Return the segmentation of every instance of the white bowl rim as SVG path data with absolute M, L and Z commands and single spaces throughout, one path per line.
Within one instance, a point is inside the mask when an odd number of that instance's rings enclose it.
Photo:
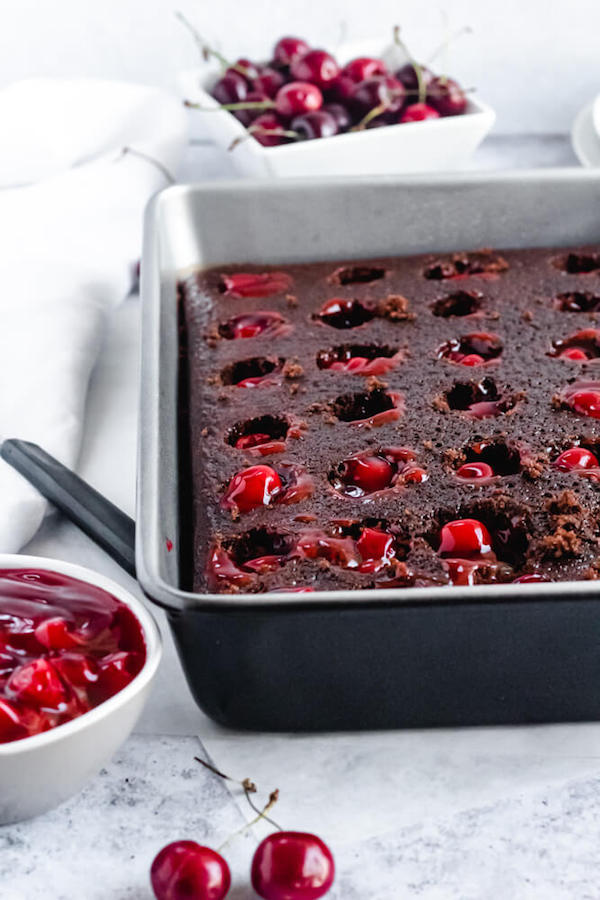
M 99 587 L 113 595 L 131 609 L 141 626 L 146 646 L 146 659 L 141 670 L 126 687 L 81 716 L 39 734 L 0 744 L 0 765 L 3 758 L 34 751 L 58 742 L 103 720 L 130 700 L 150 683 L 158 668 L 162 654 L 162 639 L 155 619 L 138 598 L 124 587 L 108 577 L 86 567 L 53 558 L 14 554 L 0 554 L 0 569 L 34 568 L 67 575 Z

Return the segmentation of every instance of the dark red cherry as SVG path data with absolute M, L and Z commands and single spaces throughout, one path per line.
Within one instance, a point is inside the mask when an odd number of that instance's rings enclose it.
M 296 59 L 307 54 L 310 48 L 307 42 L 299 38 L 290 36 L 287 36 L 280 39 L 274 47 L 273 58 L 277 63 L 284 66 L 288 66 Z
M 248 86 L 247 82 L 241 74 L 232 71 L 224 76 L 215 83 L 212 90 L 212 96 L 221 104 L 231 104 L 246 101 L 248 93 Z
M 322 107 L 322 111 L 327 113 L 332 116 L 335 121 L 338 133 L 346 132 L 350 127 L 352 123 L 352 119 L 348 110 L 342 103 L 327 103 Z
M 385 532 L 370 528 L 363 528 L 357 543 L 357 549 L 361 556 L 362 561 L 359 567 L 359 571 L 365 573 L 377 572 L 389 563 L 395 554 L 393 537 Z
M 223 900 L 229 891 L 231 880 L 230 870 L 226 861 L 220 854 L 210 848 L 200 845 L 193 841 L 184 840 L 174 842 L 164 847 L 155 858 L 151 867 L 150 878 L 155 897 L 159 900 Z
M 460 365 L 471 367 L 480 365 L 485 362 L 484 358 L 478 354 L 471 353 L 464 356 L 458 361 Z
M 231 110 L 231 112 L 238 121 L 247 128 L 263 113 L 263 109 L 260 107 L 256 108 Z M 250 102 L 259 104 L 270 103 L 270 98 L 265 94 L 258 91 L 250 91 L 245 98 L 244 102 Z
M 326 89 L 326 96 L 328 100 L 345 104 L 347 103 L 354 88 L 355 82 L 347 76 L 340 74 L 337 78 L 330 82 Z
M 343 484 L 350 488 L 355 487 L 359 489 L 357 495 L 379 491 L 384 489 L 390 485 L 397 469 L 383 456 L 374 455 L 372 456 L 361 456 L 347 459 L 338 465 L 339 477 Z
M 225 75 L 238 74 L 245 79 L 249 86 L 259 77 L 259 67 L 254 63 L 248 59 L 244 58 L 240 58 L 233 63 L 226 71 Z
M 327 87 L 336 79 L 340 72 L 339 66 L 333 56 L 323 50 L 314 49 L 292 60 L 290 70 L 293 78 L 299 81 L 306 81 L 311 82 L 322 89 Z
M 238 273 L 221 276 L 221 292 L 229 296 L 240 298 L 256 298 L 270 296 L 290 290 L 292 279 L 285 272 L 273 271 L 262 273 Z
M 566 349 L 559 353 L 559 357 L 568 359 L 576 361 L 587 361 L 588 357 L 587 353 L 582 349 L 578 347 L 571 347 Z
M 317 86 L 308 82 L 295 81 L 284 85 L 278 92 L 275 99 L 276 112 L 283 118 L 287 119 L 320 109 L 323 102 L 323 95 Z
M 554 467 L 562 471 L 566 471 L 596 468 L 600 467 L 597 457 L 590 451 L 582 447 L 572 447 L 561 453 L 557 459 L 553 463 Z
M 270 435 L 265 433 L 254 433 L 241 436 L 236 441 L 234 445 L 236 449 L 240 449 L 244 450 L 256 447 L 269 442 L 273 440 Z
M 0 745 L 29 736 L 30 732 L 24 723 L 21 716 L 20 710 L 13 704 L 0 696 Z
M 333 884 L 335 871 L 333 856 L 325 843 L 314 834 L 280 831 L 270 835 L 262 841 L 256 850 L 252 861 L 251 872 L 252 887 L 263 900 L 318 900 L 326 894 Z
M 570 398 L 570 404 L 575 412 L 581 415 L 597 419 L 600 418 L 600 391 L 586 390 L 581 390 L 572 394 Z
M 261 506 L 265 506 L 272 502 L 281 491 L 282 487 L 281 479 L 275 470 L 266 465 L 257 465 L 248 468 L 234 475 L 229 484 L 222 499 L 222 505 L 227 508 L 237 507 L 240 512 L 248 512 Z
M 402 83 L 408 92 L 416 92 L 419 87 L 419 81 L 414 63 L 409 62 L 400 68 L 395 74 L 396 79 Z M 434 78 L 433 72 L 425 66 L 419 65 L 421 81 L 426 88 Z
M 284 123 L 275 112 L 267 112 L 259 115 L 252 124 L 251 131 L 252 135 L 262 146 L 271 147 L 289 143 L 289 137 L 285 135 L 286 128 Z
M 39 643 L 50 650 L 64 650 L 78 647 L 82 642 L 81 638 L 78 639 L 69 628 L 69 624 L 61 616 L 42 620 L 35 629 L 35 636 Z
M 254 79 L 252 84 L 253 90 L 266 96 L 273 99 L 284 83 L 284 77 L 281 72 L 267 66 L 260 68 L 258 76 Z
M 362 304 L 360 300 L 340 298 L 334 298 L 324 303 L 318 316 L 319 319 L 326 324 L 338 329 L 348 329 L 360 326 L 371 320 L 375 317 L 375 312 L 370 308 Z
M 473 519 L 452 520 L 442 527 L 440 537 L 439 555 L 443 556 L 469 559 L 490 552 L 492 548 L 492 539 L 485 525 L 480 521 Z
M 299 134 L 302 139 L 309 140 L 320 138 L 331 137 L 337 133 L 337 126 L 334 117 L 327 112 L 319 110 L 314 112 L 308 113 L 298 116 L 292 120 L 291 128 Z
M 8 682 L 8 689 L 17 699 L 38 709 L 60 710 L 68 701 L 69 697 L 66 687 L 52 663 L 48 658 L 40 657 L 14 670 Z
M 97 683 L 99 691 L 105 696 L 111 696 L 126 687 L 140 670 L 140 655 L 133 651 L 118 651 L 102 658 L 98 664 L 98 676 Z
M 550 580 L 543 575 L 536 573 L 532 573 L 523 575 L 513 580 L 512 584 L 524 583 L 528 583 L 547 582 Z
M 439 112 L 441 116 L 451 116 L 463 114 L 466 110 L 468 101 L 465 93 L 457 82 L 444 76 L 438 76 L 431 81 L 428 87 L 427 98 L 428 103 L 432 106 Z
M 378 107 L 383 107 L 386 113 L 398 113 L 404 104 L 406 94 L 404 86 L 392 76 L 373 76 L 355 85 L 350 97 L 350 101 L 357 117 L 364 117 L 372 110 Z
M 398 120 L 401 123 L 408 123 L 422 121 L 430 119 L 436 119 L 440 117 L 440 113 L 431 106 L 425 103 L 414 103 L 402 111 Z
M 373 76 L 383 75 L 387 75 L 388 71 L 384 62 L 380 59 L 368 57 L 359 57 L 352 60 L 343 67 L 341 74 L 349 78 L 352 82 L 357 83 Z
M 491 466 L 484 462 L 469 462 L 460 466 L 456 473 L 458 477 L 466 480 L 473 481 L 491 478 L 494 476 L 494 472 Z
M 280 333 L 285 324 L 285 320 L 279 313 L 267 311 L 258 311 L 254 313 L 241 314 L 232 318 L 219 326 L 219 334 L 226 339 L 245 339 L 257 337 L 265 333 L 275 334 Z

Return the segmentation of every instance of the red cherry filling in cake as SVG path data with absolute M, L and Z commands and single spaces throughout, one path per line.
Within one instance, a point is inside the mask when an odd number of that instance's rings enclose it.
M 353 265 L 337 268 L 329 278 L 330 283 L 343 285 L 354 284 L 369 283 L 383 279 L 386 274 L 385 268 L 378 266 Z
M 600 479 L 600 464 L 596 455 L 590 450 L 582 446 L 575 446 L 564 451 L 554 460 L 553 465 L 556 469 L 565 472 L 575 472 L 581 474 L 590 476 L 596 479 Z
M 276 377 L 281 371 L 285 362 L 283 358 L 254 357 L 229 364 L 222 369 L 220 374 L 221 382 L 225 385 L 233 385 L 243 388 L 252 388 L 260 386 L 267 386 L 275 383 Z
M 328 478 L 337 493 L 354 498 L 383 491 L 394 486 L 407 483 L 419 483 L 428 479 L 425 470 L 416 464 L 416 453 L 405 448 L 385 448 L 375 452 L 370 450 L 364 451 L 341 461 L 330 472 Z
M 481 311 L 483 298 L 481 292 L 473 290 L 469 291 L 458 291 L 440 298 L 433 303 L 431 308 L 434 316 L 445 318 L 475 316 Z
M 264 335 L 276 336 L 284 334 L 289 328 L 285 319 L 278 312 L 264 311 L 240 314 L 219 325 L 218 330 L 221 337 L 228 340 L 253 338 Z
M 371 344 L 344 344 L 329 349 L 319 351 L 316 358 L 318 368 L 355 375 L 372 376 L 378 376 L 392 370 L 402 359 L 402 353 L 396 348 Z
M 235 510 L 239 513 L 247 513 L 253 510 L 276 502 L 286 504 L 296 503 L 310 496 L 313 491 L 313 481 L 302 467 L 283 462 L 278 465 L 278 471 L 266 464 L 260 464 L 249 467 L 235 474 L 229 482 L 221 500 L 221 506 L 225 509 Z
M 439 347 L 437 353 L 438 358 L 442 358 L 454 363 L 469 367 L 480 365 L 500 357 L 503 348 L 502 343 L 497 335 L 482 332 L 468 334 L 458 338 L 452 338 Z
M 377 427 L 391 422 L 401 417 L 404 407 L 403 397 L 399 394 L 386 392 L 383 388 L 376 388 L 370 391 L 353 394 L 340 395 L 332 404 L 333 414 L 341 421 L 350 423 L 359 427 Z
M 102 589 L 62 574 L 42 570 L 15 569 L 0 571 L 0 744 L 21 739 L 50 729 L 82 715 L 124 688 L 140 671 L 145 661 L 146 651 L 141 626 L 129 608 Z
M 460 464 L 456 470 L 456 476 L 462 480 L 472 482 L 486 482 L 493 477 L 517 474 L 521 471 L 521 455 L 519 450 L 513 445 L 502 439 L 492 439 L 479 441 L 464 448 L 461 454 L 465 462 Z
M 338 329 L 349 329 L 358 327 L 372 320 L 376 314 L 374 309 L 355 299 L 333 298 L 325 303 L 315 318 L 329 326 Z
M 600 418 L 600 382 L 596 381 L 590 381 L 588 382 L 576 382 L 563 389 L 560 396 L 560 404 L 569 408 L 578 415 L 598 419 Z
M 479 381 L 457 382 L 445 393 L 445 399 L 449 408 L 463 412 L 471 418 L 480 419 L 499 416 L 508 412 L 515 407 L 519 399 L 517 395 L 509 395 L 500 390 L 494 379 L 487 377 Z
M 553 300 L 553 304 L 556 309 L 567 312 L 594 312 L 600 308 L 600 294 L 587 291 L 571 291 L 557 294 Z
M 426 267 L 423 274 L 426 279 L 433 280 L 442 280 L 455 279 L 475 275 L 496 275 L 508 269 L 508 264 L 503 257 L 490 251 L 480 251 L 469 253 L 456 253 L 448 257 L 437 259 Z
M 273 271 L 264 273 L 236 273 L 222 276 L 221 283 L 221 292 L 229 296 L 239 298 L 259 298 L 272 296 L 290 290 L 292 283 L 291 277 L 284 272 Z
M 291 426 L 287 419 L 281 416 L 264 415 L 240 422 L 231 427 L 226 436 L 226 443 L 239 450 L 250 451 L 254 455 L 264 456 L 285 451 L 286 446 L 286 439 L 289 435 L 296 438 L 300 437 L 302 429 L 298 426 Z
M 557 257 L 552 260 L 553 266 L 568 274 L 585 274 L 594 273 L 600 271 L 600 253 L 586 253 L 570 252 L 564 256 Z
M 557 340 L 553 342 L 553 349 L 547 355 L 578 362 L 583 362 L 597 359 L 600 355 L 600 330 L 596 329 L 590 328 L 578 332 L 565 339 Z

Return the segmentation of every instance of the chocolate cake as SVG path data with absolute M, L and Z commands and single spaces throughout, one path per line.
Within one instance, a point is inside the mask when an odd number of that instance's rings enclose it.
M 600 577 L 600 248 L 482 251 L 359 261 L 270 267 L 245 265 L 194 272 L 180 282 L 186 353 L 191 484 L 182 487 L 193 496 L 194 590 L 224 592 L 300 591 L 583 579 Z

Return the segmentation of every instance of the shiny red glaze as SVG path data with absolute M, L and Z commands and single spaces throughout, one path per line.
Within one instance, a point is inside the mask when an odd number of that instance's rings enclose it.
M 371 456 L 363 456 L 347 459 L 342 464 L 344 470 L 340 477 L 343 483 L 348 486 L 357 486 L 362 493 L 370 493 L 384 489 L 390 485 L 395 473 L 395 467 L 383 456 L 375 455 Z
M 373 76 L 382 75 L 387 75 L 388 71 L 386 65 L 381 59 L 366 57 L 359 57 L 352 60 L 343 67 L 341 74 L 351 80 L 352 82 L 357 83 Z
M 99 588 L 58 573 L 30 569 L 0 570 L 0 744 L 33 735 L 64 723 L 90 710 L 126 686 L 142 668 L 145 658 L 145 644 L 141 627 L 132 612 L 116 598 Z M 100 677 L 119 654 L 127 658 L 127 664 L 118 682 Z
M 559 355 L 560 358 L 564 358 L 575 361 L 586 361 L 588 357 L 587 353 L 583 349 L 576 347 L 573 347 L 563 350 Z
M 315 49 L 293 59 L 290 66 L 291 75 L 296 81 L 310 82 L 322 89 L 328 87 L 337 77 L 340 73 L 340 69 L 334 57 L 323 50 Z
M 210 848 L 200 845 L 193 841 L 184 840 L 174 842 L 164 847 L 155 858 L 151 867 L 150 878 L 155 897 L 159 900 L 223 900 L 228 892 L 231 882 L 230 870 L 226 861 L 220 854 Z
M 484 462 L 469 462 L 460 466 L 456 473 L 457 477 L 465 480 L 472 481 L 487 479 L 494 477 L 494 472 L 491 466 Z
M 274 47 L 273 59 L 281 65 L 289 65 L 296 59 L 306 54 L 310 49 L 309 44 L 302 39 L 291 36 L 287 36 L 280 39 Z
M 483 364 L 485 361 L 483 357 L 477 354 L 469 354 L 464 356 L 458 361 L 460 365 L 471 367 Z
M 270 835 L 263 840 L 256 850 L 252 861 L 251 874 L 252 885 L 257 894 L 264 900 L 317 900 L 325 895 L 333 885 L 335 870 L 333 856 L 325 843 L 316 835 L 298 832 L 287 832 L 281 831 Z
M 261 93 L 270 98 L 274 98 L 277 93 L 284 83 L 284 77 L 282 73 L 270 67 L 267 66 L 260 69 L 258 77 L 253 80 L 253 90 Z
M 278 92 L 275 99 L 275 108 L 277 113 L 284 118 L 289 119 L 298 115 L 319 110 L 323 103 L 323 95 L 317 86 L 308 82 L 295 81 L 285 84 Z
M 306 586 L 302 587 L 288 587 L 284 586 L 279 588 L 269 590 L 268 593 L 299 593 L 314 592 L 314 588 Z
M 585 469 L 598 468 L 600 465 L 596 456 L 590 451 L 582 447 L 574 447 L 568 449 L 561 453 L 557 459 L 553 463 L 554 467 L 562 471 L 580 470 Z
M 475 578 L 480 562 L 461 559 L 444 559 L 444 567 L 447 571 L 450 582 L 453 586 L 472 586 L 475 582 Z
M 222 291 L 225 295 L 237 298 L 261 298 L 275 295 L 290 290 L 293 281 L 285 272 L 274 271 L 262 273 L 238 273 L 221 276 Z
M 244 450 L 255 447 L 270 442 L 272 439 L 270 435 L 265 433 L 256 433 L 240 436 L 235 443 L 235 448 Z
M 535 573 L 523 575 L 513 580 L 512 584 L 524 583 L 528 583 L 547 582 L 550 580 L 542 575 Z
M 395 554 L 393 537 L 385 532 L 370 528 L 364 528 L 361 533 L 356 545 L 362 561 L 357 570 L 363 573 L 374 573 L 389 565 Z
M 420 467 L 416 466 L 414 467 L 410 467 L 403 472 L 402 477 L 403 481 L 406 483 L 418 484 L 427 481 L 429 477 L 427 472 Z
M 319 319 L 325 323 L 339 329 L 348 329 L 358 327 L 375 318 L 375 311 L 368 306 L 365 306 L 360 300 L 341 298 L 332 298 L 324 303 L 318 315 Z
M 600 391 L 581 390 L 574 393 L 570 399 L 570 404 L 575 412 L 581 415 L 597 419 L 600 418 Z
M 357 568 L 362 562 L 356 546 L 356 542 L 350 537 L 333 537 L 318 529 L 308 529 L 301 534 L 296 549 L 299 555 L 309 559 L 327 559 L 331 564 L 346 568 Z
M 401 123 L 408 123 L 440 118 L 440 113 L 431 106 L 425 103 L 414 103 L 402 111 L 398 120 Z
M 480 521 L 473 519 L 463 519 L 450 521 L 442 527 L 440 535 L 439 555 L 449 557 L 459 557 L 463 559 L 469 559 L 491 552 L 492 546 L 492 539 L 485 525 Z
M 233 584 L 240 587 L 245 587 L 252 583 L 254 577 L 249 573 L 244 571 L 235 564 L 226 550 L 221 547 L 212 547 L 206 569 L 208 582 L 213 587 L 218 587 L 221 583 Z
M 246 313 L 233 317 L 220 328 L 220 333 L 227 339 L 245 339 L 257 337 L 266 333 L 275 335 L 281 334 L 286 325 L 285 320 L 279 313 L 266 311 L 258 311 L 253 313 Z
M 428 103 L 432 106 L 443 116 L 451 116 L 463 114 L 466 110 L 468 102 L 467 97 L 463 90 L 457 82 L 444 76 L 438 76 L 430 81 L 427 91 L 427 97 Z
M 257 465 L 248 468 L 234 475 L 229 484 L 222 499 L 222 506 L 226 508 L 236 508 L 241 512 L 248 512 L 261 506 L 265 506 L 272 502 L 282 489 L 281 479 L 275 470 L 266 465 Z

